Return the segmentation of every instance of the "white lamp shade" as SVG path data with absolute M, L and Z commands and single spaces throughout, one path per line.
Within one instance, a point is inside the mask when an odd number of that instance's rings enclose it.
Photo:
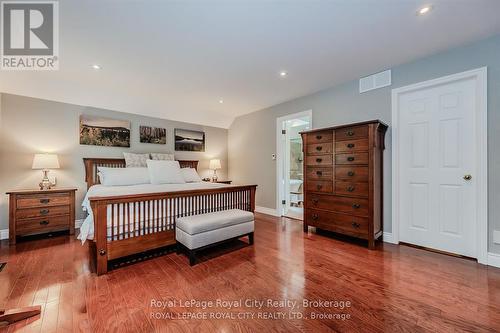
M 32 169 L 56 169 L 60 168 L 58 158 L 56 154 L 35 154 L 33 160 Z
M 221 169 L 221 163 L 219 159 L 212 159 L 211 161 L 210 159 L 209 165 L 209 169 L 214 170 Z

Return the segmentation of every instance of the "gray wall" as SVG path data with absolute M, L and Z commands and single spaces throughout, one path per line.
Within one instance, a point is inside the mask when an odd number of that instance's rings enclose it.
M 258 184 L 256 205 L 275 209 L 276 183 L 276 161 L 271 159 L 271 154 L 276 153 L 276 118 L 284 115 L 313 109 L 313 127 L 316 128 L 371 119 L 378 119 L 391 124 L 391 89 L 484 66 L 488 66 L 488 125 L 489 207 L 489 250 L 500 254 L 500 245 L 493 243 L 493 229 L 500 230 L 500 154 L 500 60 L 500 35 L 491 38 L 393 68 L 392 75 L 392 86 L 359 95 L 357 80 L 236 118 L 230 128 L 228 136 L 230 178 L 238 182 Z M 385 171 L 384 176 L 384 230 L 391 232 L 391 129 L 386 136 L 386 150 L 384 154 Z
M 84 172 L 83 157 L 123 157 L 122 152 L 163 152 L 174 153 L 174 128 L 182 128 L 206 131 L 206 152 L 175 152 L 176 159 L 200 160 L 198 170 L 202 177 L 209 176 L 208 161 L 212 158 L 220 158 L 223 169 L 217 172 L 222 180 L 227 177 L 227 129 L 208 127 L 112 111 L 6 94 L 0 94 L 0 192 L 0 230 L 8 228 L 8 197 L 4 193 L 8 190 L 13 189 L 36 188 L 42 177 L 41 170 L 31 170 L 33 154 L 41 152 L 53 152 L 58 154 L 61 168 L 49 173 L 57 177 L 58 187 L 77 187 L 77 219 L 85 217 L 81 209 L 81 202 L 86 191 L 86 184 L 84 180 Z M 131 148 L 103 147 L 79 145 L 79 114 L 89 114 L 131 121 Z M 148 125 L 167 128 L 167 144 L 163 145 L 139 143 L 139 125 Z

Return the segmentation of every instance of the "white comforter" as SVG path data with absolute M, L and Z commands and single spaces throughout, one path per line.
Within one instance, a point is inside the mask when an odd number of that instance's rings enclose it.
M 148 184 L 121 186 L 113 186 L 95 185 L 89 188 L 82 203 L 83 210 L 88 212 L 88 215 L 80 228 L 80 233 L 78 237 L 82 242 L 82 244 L 88 239 L 93 239 L 94 235 L 94 226 L 93 215 L 89 199 L 91 197 L 100 197 L 126 195 L 168 192 L 201 189 L 209 189 L 226 187 L 230 187 L 233 185 L 204 182 L 199 182 L 195 183 L 175 184 L 162 184 L 160 185 Z

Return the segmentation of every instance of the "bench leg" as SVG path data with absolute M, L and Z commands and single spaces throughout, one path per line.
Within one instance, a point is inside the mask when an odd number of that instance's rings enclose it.
M 249 244 L 252 245 L 254 244 L 254 232 L 248 234 Z
M 189 260 L 190 266 L 192 266 L 196 264 L 196 254 L 194 250 L 189 250 Z

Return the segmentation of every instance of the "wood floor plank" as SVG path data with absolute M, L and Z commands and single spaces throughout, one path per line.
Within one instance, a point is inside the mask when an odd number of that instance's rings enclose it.
M 172 253 L 112 270 L 106 275 L 97 278 L 90 264 L 88 246 L 66 236 L 23 242 L 11 247 L 4 241 L 0 242 L 0 261 L 9 261 L 0 275 L 0 305 L 10 307 L 42 305 L 42 315 L 6 327 L 1 332 L 283 332 L 493 332 L 500 331 L 500 269 L 483 266 L 473 261 L 443 255 L 405 246 L 378 244 L 374 252 L 361 245 L 316 232 L 303 233 L 301 222 L 256 213 L 255 245 L 247 246 L 244 239 L 204 251 L 199 264 L 190 267 L 186 255 Z M 218 300 L 287 300 L 299 301 L 299 305 L 294 313 L 303 316 L 273 319 L 262 317 L 291 312 L 286 305 L 255 307 L 238 306 L 230 309 L 219 307 L 205 309 L 174 305 L 155 309 L 152 302 L 207 300 Z M 323 301 L 334 300 L 348 300 L 353 304 L 351 308 L 303 308 L 302 299 Z M 243 313 L 248 317 L 236 319 L 221 317 L 205 320 L 200 316 L 209 315 L 237 316 Z M 328 315 L 348 314 L 350 319 L 329 318 Z M 318 314 L 327 316 L 314 320 L 310 317 Z

